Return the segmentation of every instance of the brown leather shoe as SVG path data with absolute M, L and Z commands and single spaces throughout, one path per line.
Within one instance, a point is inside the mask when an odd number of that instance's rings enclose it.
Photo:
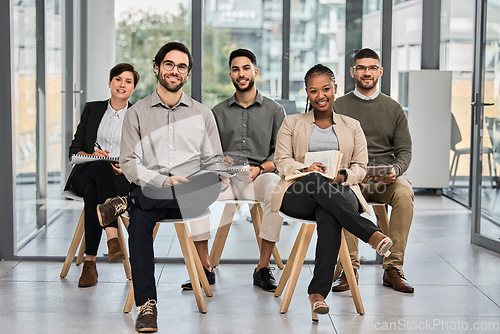
M 392 287 L 394 290 L 405 293 L 413 293 L 414 289 L 408 282 L 399 269 L 395 268 L 390 268 L 385 270 L 383 277 L 383 285 L 385 286 Z
M 100 225 L 104 227 L 106 226 L 116 219 L 127 210 L 127 200 L 126 196 L 122 197 L 109 198 L 102 204 L 97 205 L 97 213 Z
M 346 291 L 350 289 L 349 286 L 347 279 L 343 270 L 342 270 L 340 275 L 338 279 L 334 281 L 332 288 L 332 292 L 339 292 Z M 359 277 L 357 269 L 353 268 L 354 274 L 355 272 L 356 281 L 358 281 Z
M 98 274 L 96 268 L 96 262 L 94 261 L 84 261 L 83 267 L 82 269 L 82 273 L 79 279 L 78 286 L 81 287 L 89 287 L 94 286 L 97 284 L 98 280 Z
M 136 319 L 135 328 L 136 332 L 146 332 L 150 333 L 153 332 L 157 332 L 157 315 L 156 300 L 149 300 L 141 306 L 140 311 Z
M 115 238 L 110 239 L 107 241 L 108 251 L 108 262 L 112 263 L 120 261 L 124 259 L 125 257 L 122 251 L 119 240 L 116 236 Z

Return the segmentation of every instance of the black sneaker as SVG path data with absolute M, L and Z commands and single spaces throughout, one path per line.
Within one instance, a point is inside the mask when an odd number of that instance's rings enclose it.
M 215 273 L 212 268 L 212 271 L 208 271 L 205 267 L 203 267 L 204 271 L 210 285 L 216 284 L 215 283 Z M 192 285 L 190 280 L 187 280 L 186 282 L 181 285 L 181 288 L 185 290 L 193 290 Z
M 255 268 L 253 275 L 253 284 L 260 287 L 265 291 L 274 292 L 277 287 L 277 283 L 272 273 L 270 268 L 266 267 L 262 267 L 258 272 Z
M 149 300 L 141 306 L 140 311 L 137 317 L 135 325 L 135 330 L 138 332 L 145 332 L 150 333 L 157 332 L 157 315 L 156 300 Z

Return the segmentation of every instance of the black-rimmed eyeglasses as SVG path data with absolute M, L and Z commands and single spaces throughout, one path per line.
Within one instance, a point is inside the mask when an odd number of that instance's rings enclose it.
M 190 69 L 190 67 L 186 64 L 182 63 L 178 64 L 176 64 L 170 61 L 163 61 L 162 64 L 163 68 L 167 71 L 172 71 L 176 66 L 177 68 L 179 73 L 184 74 L 188 73 Z

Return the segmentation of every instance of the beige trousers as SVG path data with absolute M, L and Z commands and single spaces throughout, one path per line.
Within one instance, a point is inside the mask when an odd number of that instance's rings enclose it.
M 257 176 L 253 182 L 244 182 L 234 177 L 232 178 L 228 189 L 221 193 L 217 200 L 221 201 L 233 199 L 242 200 L 252 200 L 260 202 L 263 210 L 263 214 L 261 230 L 259 235 L 262 239 L 273 242 L 278 242 L 283 219 L 278 212 L 271 212 L 271 198 L 275 188 L 281 178 L 276 173 L 265 173 Z M 206 219 L 195 221 L 190 224 L 193 241 L 204 241 L 210 239 L 210 221 L 207 217 Z
M 414 202 L 414 193 L 409 180 L 404 176 L 399 176 L 393 184 L 389 185 L 385 185 L 380 183 L 360 184 L 363 195 L 368 202 L 372 201 L 386 204 L 391 206 L 392 210 L 389 222 L 389 231 L 386 231 L 387 235 L 393 240 L 393 245 L 390 250 L 392 255 L 384 258 L 383 263 L 383 269 L 394 267 L 402 271 L 406 246 L 413 216 Z M 358 238 L 346 231 L 346 239 L 353 267 L 359 270 L 360 264 L 358 250 Z

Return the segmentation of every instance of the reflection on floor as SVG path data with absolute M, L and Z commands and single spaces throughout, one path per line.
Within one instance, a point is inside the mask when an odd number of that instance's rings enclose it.
M 320 323 L 312 323 L 306 290 L 312 275 L 313 265 L 303 267 L 288 313 L 280 315 L 279 308 L 282 299 L 253 286 L 251 276 L 255 264 L 221 264 L 216 270 L 217 282 L 213 287 L 214 296 L 206 299 L 208 311 L 205 315 L 198 312 L 192 292 L 181 292 L 180 285 L 188 276 L 183 264 L 157 264 L 159 333 L 331 333 L 499 333 L 500 329 L 500 255 L 470 244 L 470 213 L 460 205 L 444 197 L 417 195 L 415 205 L 415 215 L 406 255 L 405 274 L 416 289 L 414 294 L 402 294 L 382 285 L 382 269 L 377 265 L 361 266 L 359 284 L 366 312 L 364 316 L 357 315 L 349 292 L 330 294 L 326 300 L 331 307 L 330 315 L 320 316 Z M 98 263 L 99 281 L 97 286 L 85 289 L 77 288 L 77 282 L 81 269 L 73 265 L 66 279 L 58 278 L 63 263 L 22 261 L 18 262 L 0 262 L 0 294 L 4 302 L 0 304 L 0 321 L 4 333 L 134 333 L 134 322 L 137 310 L 125 315 L 122 311 L 130 283 L 125 279 L 122 264 Z M 252 231 L 244 235 L 250 223 L 236 223 L 230 233 L 223 258 L 256 257 L 257 249 Z M 77 222 L 73 219 L 65 222 L 44 237 L 52 241 L 38 240 L 38 251 L 44 254 L 62 254 Z M 180 256 L 178 244 L 169 228 L 163 228 L 156 249 L 158 255 Z M 288 253 L 287 241 L 282 239 L 278 244 L 284 258 Z M 292 223 L 284 227 L 285 233 L 294 234 L 298 227 Z M 282 272 L 276 268 L 273 274 L 279 279 Z M 37 247 L 33 247 L 25 253 L 35 254 Z M 311 245 L 309 258 L 315 250 Z
M 500 187 L 497 180 L 492 183 L 496 187 L 492 187 L 492 184 L 489 179 L 483 180 L 483 187 L 481 190 L 481 205 L 483 217 L 482 218 L 480 228 L 481 234 L 491 239 L 500 241 Z M 469 192 L 468 185 L 464 180 L 456 183 L 454 188 L 445 189 L 443 193 L 447 196 L 461 203 L 466 204 L 468 203 Z

